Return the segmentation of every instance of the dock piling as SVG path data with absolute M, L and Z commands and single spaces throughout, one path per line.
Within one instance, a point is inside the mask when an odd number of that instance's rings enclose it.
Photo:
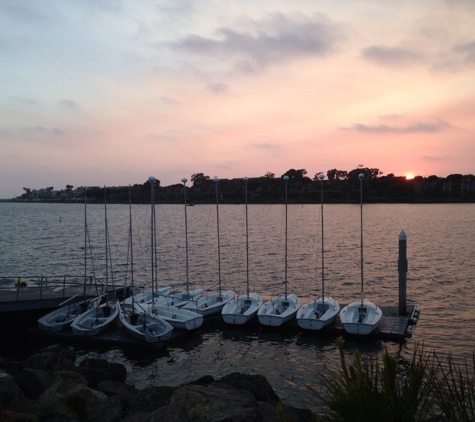
M 407 301 L 406 293 L 407 287 L 407 283 L 406 274 L 408 269 L 407 252 L 407 238 L 406 234 L 403 229 L 399 235 L 399 257 L 398 261 L 399 283 L 399 315 L 407 315 L 407 311 L 406 307 Z

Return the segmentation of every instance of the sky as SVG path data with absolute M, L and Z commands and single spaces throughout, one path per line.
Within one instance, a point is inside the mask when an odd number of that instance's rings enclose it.
M 272 171 L 278 178 L 289 169 L 307 169 L 307 177 L 333 169 L 350 171 L 360 166 L 380 169 L 384 174 L 424 176 L 475 173 L 475 0 L 320 0 L 224 1 L 202 0 L 0 0 L 0 198 L 10 198 L 23 194 L 23 188 L 98 186 L 119 186 L 144 182 L 153 175 L 166 187 L 197 173 L 223 178 L 258 177 Z

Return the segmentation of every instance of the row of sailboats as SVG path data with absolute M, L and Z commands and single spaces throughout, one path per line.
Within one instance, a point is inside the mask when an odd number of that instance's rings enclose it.
M 363 270 L 363 249 L 362 182 L 364 175 L 360 173 L 361 246 L 361 299 L 352 303 L 341 310 L 335 299 L 325 294 L 323 211 L 323 183 L 324 175 L 320 173 L 321 189 L 321 296 L 302 306 L 296 294 L 288 292 L 287 268 L 288 232 L 288 204 L 287 195 L 288 176 L 283 177 L 285 184 L 285 226 L 284 293 L 276 298 L 265 302 L 257 292 L 250 292 L 249 265 L 248 195 L 247 185 L 248 177 L 244 177 L 245 193 L 246 238 L 246 292 L 238 296 L 233 290 L 222 291 L 221 267 L 218 178 L 214 178 L 216 193 L 216 201 L 218 281 L 218 293 L 205 293 L 203 289 L 190 290 L 189 284 L 187 202 L 186 193 L 186 178 L 182 179 L 184 191 L 185 219 L 186 291 L 173 292 L 171 286 L 158 287 L 157 278 L 157 252 L 154 189 L 157 179 L 153 177 L 149 178 L 151 189 L 151 288 L 139 293 L 134 291 L 131 193 L 129 188 L 129 246 L 130 250 L 132 295 L 121 303 L 106 302 L 100 305 L 96 300 L 86 311 L 83 304 L 71 317 L 65 307 L 58 313 L 61 317 L 54 318 L 49 314 L 38 321 L 40 328 L 46 330 L 62 330 L 68 323 L 57 329 L 58 320 L 68 318 L 74 332 L 83 335 L 94 335 L 106 328 L 118 316 L 126 331 L 136 338 L 149 342 L 162 341 L 170 337 L 173 329 L 194 330 L 202 325 L 204 317 L 215 314 L 221 314 L 225 323 L 236 325 L 244 324 L 257 316 L 260 323 L 267 326 L 280 326 L 296 318 L 300 328 L 311 330 L 319 330 L 334 322 L 338 315 L 346 331 L 352 334 L 369 334 L 377 328 L 382 316 L 381 309 L 364 297 Z M 108 254 L 107 217 L 106 211 L 106 267 Z M 108 278 L 106 268 L 106 284 Z M 85 211 L 86 232 L 87 223 Z
M 361 242 L 360 247 L 361 293 L 361 299 L 353 302 L 346 306 L 340 311 L 340 306 L 334 298 L 325 294 L 324 249 L 323 174 L 319 174 L 319 179 L 321 183 L 321 250 L 321 297 L 317 298 L 302 306 L 297 295 L 288 293 L 287 264 L 288 236 L 287 188 L 288 176 L 283 177 L 285 184 L 285 244 L 284 267 L 284 294 L 264 303 L 256 292 L 250 293 L 249 288 L 248 233 L 247 224 L 248 220 L 247 207 L 247 178 L 244 179 L 246 190 L 246 244 L 247 266 L 247 293 L 228 303 L 223 309 L 222 314 L 224 321 L 230 324 L 243 324 L 257 314 L 260 324 L 268 326 L 280 326 L 292 320 L 296 319 L 301 328 L 309 330 L 320 330 L 334 322 L 339 314 L 344 330 L 351 334 L 366 335 L 376 330 L 381 320 L 382 312 L 378 306 L 364 297 L 363 266 L 363 207 L 362 196 L 364 175 L 362 172 L 359 176 L 360 184 L 360 218 Z M 244 314 L 249 311 L 248 315 L 243 316 L 239 314 Z

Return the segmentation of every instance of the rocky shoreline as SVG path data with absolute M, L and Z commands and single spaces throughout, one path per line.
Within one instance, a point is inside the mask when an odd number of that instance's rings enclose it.
M 76 365 L 76 354 L 72 348 L 50 348 L 35 354 L 23 361 L 0 358 L 0 421 L 56 421 L 67 422 L 72 421 L 111 422 L 120 421 L 133 422 L 137 421 L 152 422 L 243 422 L 266 421 L 308 422 L 317 420 L 318 416 L 309 410 L 285 406 L 280 400 L 264 376 L 232 373 L 216 381 L 210 374 L 189 383 L 176 387 L 161 386 L 150 387 L 140 390 L 126 382 L 127 372 L 123 365 L 99 359 L 87 359 Z

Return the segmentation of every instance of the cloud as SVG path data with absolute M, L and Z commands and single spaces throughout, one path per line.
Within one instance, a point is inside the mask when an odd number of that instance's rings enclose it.
M 311 18 L 300 15 L 291 17 L 277 13 L 264 20 L 248 22 L 248 29 L 219 28 L 215 31 L 216 37 L 212 38 L 195 35 L 190 35 L 178 42 L 169 45 L 188 54 L 212 57 L 227 60 L 234 59 L 235 66 L 242 71 L 249 71 L 271 65 L 284 63 L 302 57 L 320 57 L 329 54 L 336 48 L 337 42 L 343 38 L 343 30 L 319 14 Z
M 67 99 L 64 99 L 60 101 L 59 104 L 62 108 L 64 108 L 68 110 L 75 111 L 79 109 L 79 107 L 77 103 L 75 101 Z
M 13 96 L 9 96 L 9 99 L 13 102 L 17 104 L 24 105 L 31 105 L 36 106 L 40 105 L 40 102 L 32 98 L 22 97 Z
M 160 101 L 164 104 L 166 105 L 175 106 L 180 104 L 181 103 L 173 98 L 166 96 L 162 96 L 161 98 L 160 96 Z
M 257 149 L 275 149 L 279 147 L 276 145 L 270 144 L 265 142 L 263 143 L 256 143 L 252 144 L 252 148 L 253 147 Z
M 440 119 L 433 123 L 418 122 L 405 126 L 392 126 L 385 124 L 373 125 L 355 124 L 350 128 L 352 129 L 344 128 L 344 130 L 350 130 L 358 132 L 367 133 L 399 133 L 403 134 L 412 133 L 433 133 L 440 132 L 453 126 L 451 124 Z
M 446 51 L 440 54 L 441 60 L 433 67 L 437 68 L 455 70 L 459 70 L 467 67 L 472 68 L 475 63 L 475 40 L 470 42 L 460 43 L 455 45 L 448 51 Z
M 362 49 L 362 57 L 367 60 L 383 65 L 394 66 L 404 66 L 418 63 L 424 58 L 419 54 L 406 49 L 400 48 L 376 45 Z
M 207 88 L 211 91 L 216 94 L 225 94 L 228 90 L 228 85 L 223 83 L 218 83 L 214 84 L 208 84 L 208 86 Z
M 48 128 L 41 126 L 23 126 L 23 131 L 30 134 L 47 135 L 56 135 L 54 136 L 63 135 L 64 131 L 58 128 Z

